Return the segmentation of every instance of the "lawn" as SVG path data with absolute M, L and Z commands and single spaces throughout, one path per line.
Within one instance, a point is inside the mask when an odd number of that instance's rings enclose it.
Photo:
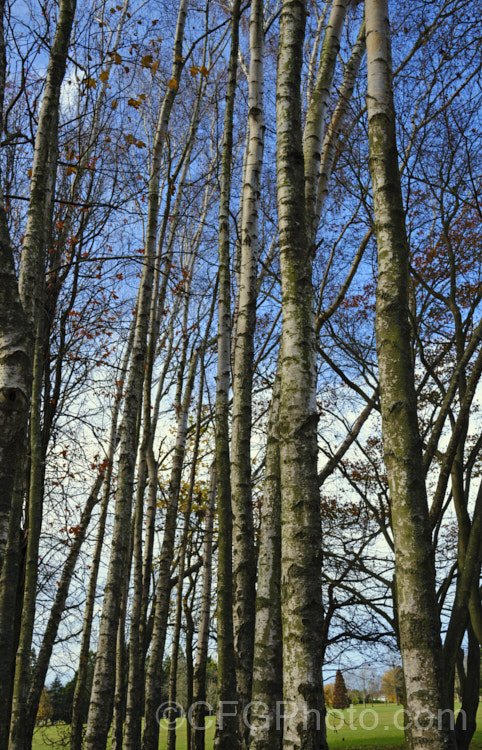
M 336 750 L 343 748 L 350 750 L 361 748 L 368 748 L 372 750 L 404 747 L 404 742 L 402 726 L 403 716 L 399 706 L 378 704 L 373 707 L 353 706 L 343 711 L 329 711 L 327 716 L 328 742 L 330 749 Z M 54 748 L 68 748 L 68 726 L 56 726 L 36 729 L 33 743 L 33 750 L 48 750 Z M 178 720 L 176 750 L 186 750 L 186 719 Z M 478 728 L 471 745 L 471 750 L 482 750 L 482 703 L 478 713 Z M 211 750 L 213 746 L 214 730 L 214 716 L 207 719 L 206 750 Z M 159 750 L 166 750 L 167 731 L 164 721 L 161 725 Z
M 335 750 L 342 748 L 349 750 L 356 748 L 369 748 L 373 750 L 380 748 L 400 748 L 405 747 L 403 731 L 403 708 L 390 704 L 376 704 L 372 707 L 368 706 L 364 709 L 362 705 L 352 706 L 344 711 L 337 711 L 329 710 L 327 717 L 327 733 L 329 747 Z M 478 713 L 478 729 L 471 744 L 471 750 L 482 748 L 482 705 Z

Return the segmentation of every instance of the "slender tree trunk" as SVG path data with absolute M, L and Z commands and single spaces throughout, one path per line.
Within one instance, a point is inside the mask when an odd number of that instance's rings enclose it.
M 135 750 L 141 746 L 141 721 L 144 693 L 144 645 L 145 621 L 151 572 L 153 537 L 157 489 L 157 473 L 153 451 L 156 422 L 151 415 L 151 397 L 153 368 L 159 333 L 160 321 L 165 303 L 168 282 L 172 266 L 172 258 L 184 184 L 189 171 L 191 155 L 200 118 L 200 107 L 205 86 L 202 76 L 192 117 L 186 146 L 172 179 L 174 183 L 180 171 L 175 203 L 172 211 L 168 200 L 165 210 L 157 250 L 150 318 L 150 333 L 145 370 L 143 406 L 143 437 L 139 452 L 139 472 L 135 511 L 134 556 L 134 584 L 129 647 L 129 669 L 125 739 L 126 750 Z M 143 557 L 142 544 L 144 513 L 144 493 L 149 472 L 151 477 L 150 481 L 149 500 L 150 505 L 145 552 Z M 161 282 L 161 259 L 167 227 L 171 219 L 172 227 L 168 240 Z M 197 247 L 194 241 L 193 254 Z
M 215 416 L 215 439 L 219 533 L 217 603 L 218 669 L 218 699 L 219 703 L 214 746 L 216 750 L 234 750 L 238 747 L 235 716 L 236 692 L 233 615 L 232 523 L 230 475 L 229 433 L 230 335 L 231 324 L 230 305 L 229 209 L 231 186 L 231 169 L 233 142 L 233 119 L 237 69 L 239 34 L 240 0 L 234 0 L 231 13 L 231 43 L 224 123 L 219 218 L 219 265 L 217 370 Z
M 203 562 L 200 625 L 198 635 L 193 681 L 193 695 L 191 729 L 191 750 L 204 750 L 205 745 L 206 683 L 206 675 L 210 621 L 212 578 L 212 563 L 213 529 L 216 491 L 216 466 L 215 461 L 210 468 L 210 483 L 206 513 L 203 554 Z
M 2 568 L 7 542 L 10 512 L 14 487 L 15 474 L 25 452 L 25 442 L 28 417 L 32 375 L 31 358 L 33 338 L 20 300 L 3 199 L 0 194 L 0 571 Z M 0 624 L 0 641 L 2 654 L 9 654 L 2 627 Z M 0 593 L 0 609 L 4 606 L 2 593 Z M 8 588 L 8 580 L 4 583 Z
M 27 728 L 27 707 L 30 658 L 35 614 L 38 562 L 38 550 L 41 528 L 45 465 L 44 453 L 42 449 L 41 430 L 41 406 L 43 359 L 43 315 L 39 317 L 34 358 L 33 382 L 30 423 L 30 454 L 31 458 L 28 512 L 28 528 L 24 590 L 19 639 L 16 656 L 10 729 L 9 748 L 16 750 L 24 750 L 28 749 Z
M 99 750 L 106 745 L 108 729 L 107 717 L 104 709 L 114 688 L 115 658 L 115 635 L 119 616 L 120 595 L 130 530 L 131 503 L 137 446 L 137 423 L 142 397 L 146 356 L 148 326 L 151 306 L 153 279 L 156 251 L 159 204 L 159 193 L 161 161 L 169 119 L 177 90 L 177 86 L 169 88 L 164 98 L 157 125 L 149 184 L 145 258 L 140 286 L 139 306 L 136 317 L 136 328 L 132 360 L 126 392 L 124 413 L 121 428 L 121 437 L 115 519 L 110 561 L 104 601 L 85 745 L 85 750 Z M 172 69 L 173 77 L 178 83 L 183 66 L 182 47 L 186 14 L 186 1 L 180 0 Z
M 179 567 L 176 600 L 175 619 L 172 643 L 169 683 L 169 704 L 171 708 L 175 705 L 177 696 L 177 670 L 182 619 L 182 605 L 183 599 L 182 595 L 184 579 L 185 564 L 189 538 L 189 532 L 193 495 L 195 483 L 199 449 L 202 412 L 203 382 L 202 376 L 201 378 L 196 419 L 196 429 L 193 448 L 192 462 L 186 506 L 184 517 L 184 525 L 180 542 L 179 557 Z M 167 750 L 175 750 L 176 742 L 176 729 L 175 712 L 170 708 L 168 729 Z
M 158 568 L 159 572 L 151 649 L 146 681 L 145 714 L 145 725 L 142 740 L 142 750 L 157 750 L 159 730 L 157 710 L 161 703 L 162 677 L 162 667 L 170 600 L 170 569 L 174 548 L 176 529 L 176 521 L 187 433 L 187 420 L 199 353 L 198 348 L 192 356 L 183 397 L 179 411 L 175 451 L 173 459 L 163 540 Z
M 130 566 L 128 564 L 121 604 L 119 621 L 116 642 L 116 659 L 115 688 L 113 702 L 113 712 L 111 706 L 109 710 L 112 711 L 112 750 L 122 750 L 123 745 L 124 723 L 126 715 L 126 697 L 127 681 L 126 677 L 128 656 L 125 638 L 126 614 L 129 583 L 129 576 Z
M 132 326 L 117 384 L 109 441 L 109 445 L 106 460 L 107 464 L 105 472 L 103 490 L 99 517 L 97 525 L 97 537 L 92 561 L 84 612 L 83 625 L 76 684 L 73 698 L 70 743 L 71 750 L 81 750 L 82 744 L 83 726 L 87 718 L 83 713 L 83 708 L 87 684 L 90 643 L 95 603 L 95 598 L 109 502 L 111 490 L 111 483 L 119 413 L 126 374 L 133 344 L 134 326 Z
M 277 721 L 277 712 L 283 698 L 281 595 L 281 497 L 278 424 L 279 420 L 279 402 L 280 380 L 278 372 L 274 384 L 268 424 L 263 497 L 263 508 L 259 547 L 258 578 L 256 604 L 256 619 L 251 724 L 250 750 L 280 750 L 282 743 L 281 721 Z
M 303 139 L 303 145 L 305 168 L 306 217 L 309 242 L 313 245 L 315 240 L 317 227 L 315 223 L 317 198 L 320 169 L 321 155 L 325 129 L 325 121 L 331 93 L 337 57 L 340 46 L 340 40 L 345 20 L 347 10 L 353 0 L 334 0 L 324 36 L 317 74 L 308 109 Z
M 193 705 L 193 674 L 194 670 L 193 657 L 193 640 L 195 628 L 192 613 L 193 602 L 196 592 L 196 577 L 191 577 L 188 589 L 183 601 L 183 607 L 186 624 L 186 653 L 187 703 L 188 713 Z M 191 728 L 189 718 L 192 714 L 192 712 L 188 714 L 188 720 L 186 723 L 186 738 L 187 750 L 191 750 Z
M 183 537 L 179 554 L 179 571 L 176 595 L 176 600 L 170 664 L 168 699 L 169 704 L 168 719 L 168 727 L 167 750 L 175 750 L 176 744 L 177 691 L 177 676 L 180 638 L 182 621 L 182 594 L 183 590 L 187 536 L 185 536 L 183 530 Z M 191 507 L 188 505 L 189 513 L 185 512 L 185 529 L 188 529 Z
M 367 103 L 370 147 L 370 169 L 373 186 L 375 225 L 378 249 L 378 274 L 376 328 L 384 452 L 390 492 L 397 586 L 397 605 L 401 650 L 407 694 L 407 706 L 412 745 L 415 750 L 451 749 L 455 747 L 453 734 L 449 729 L 449 716 L 438 712 L 448 707 L 444 683 L 440 629 L 435 589 L 435 570 L 422 458 L 422 447 L 417 425 L 417 409 L 408 315 L 408 250 L 397 154 L 392 83 L 388 7 L 386 0 L 366 0 L 365 11 L 368 69 Z
M 463 664 L 461 665 L 463 674 L 462 679 L 462 705 L 455 724 L 455 733 L 457 750 L 468 750 L 477 726 L 477 712 L 479 707 L 480 673 L 480 644 L 473 631 L 472 627 L 469 624 L 468 631 L 467 669 L 465 674 Z
M 15 650 L 18 633 L 17 627 L 21 612 L 17 615 L 21 601 L 19 589 L 19 582 L 22 566 L 20 533 L 24 493 L 23 462 L 19 462 L 18 473 L 15 481 L 11 507 L 7 546 L 0 578 L 0 667 L 3 677 L 0 681 L 0 750 L 7 750 L 9 730 L 15 658 Z
M 60 89 L 65 72 L 66 60 L 75 10 L 75 0 L 64 0 L 60 3 L 54 40 L 50 56 L 35 143 L 31 183 L 31 193 L 21 259 L 19 286 L 20 300 L 28 322 L 35 333 L 30 438 L 32 456 L 29 501 L 29 521 L 25 585 L 19 645 L 17 651 L 10 731 L 10 746 L 16 750 L 23 750 L 25 741 L 25 714 L 28 686 L 28 674 L 35 609 L 38 556 L 38 542 L 41 528 L 44 465 L 41 447 L 41 428 L 40 424 L 43 359 L 43 335 L 44 257 L 51 216 L 56 167 Z M 9 427 L 5 432 L 4 454 L 0 454 L 0 463 L 8 456 L 9 446 L 14 436 L 18 440 L 23 434 L 25 415 L 19 417 L 20 412 L 27 409 L 30 393 L 23 390 L 30 382 L 31 372 L 27 373 L 24 344 L 29 344 L 31 340 L 22 337 L 23 316 L 19 313 L 17 333 L 13 336 L 7 325 L 2 337 L 4 366 L 8 364 L 8 377 L 1 391 L 0 418 L 10 409 L 12 434 Z M 11 500 L 6 497 L 11 490 L 11 480 L 5 477 L 6 485 L 0 487 L 0 547 L 4 546 L 7 515 L 3 512 Z M 0 229 L 0 242 L 6 262 L 5 271 L 6 292 L 11 294 L 13 288 L 12 267 L 9 263 L 5 214 Z M 12 465 L 21 465 L 23 452 L 18 442 L 19 451 Z M 14 296 L 11 301 L 14 306 L 18 299 Z
M 281 593 L 283 638 L 284 748 L 293 750 L 321 748 L 324 741 L 321 660 L 321 533 L 320 500 L 317 476 L 317 429 L 315 343 L 311 256 L 305 208 L 305 185 L 302 141 L 300 85 L 306 14 L 306 4 L 302 1 L 284 0 L 281 12 L 276 95 L 278 204 L 283 323 L 281 345 L 281 370 L 279 436 L 281 492 Z
M 76 563 L 89 526 L 93 510 L 98 501 L 99 494 L 103 480 L 103 476 L 100 472 L 95 481 L 83 511 L 77 531 L 62 571 L 55 598 L 36 662 L 28 696 L 28 704 L 26 714 L 26 722 L 25 739 L 26 745 L 30 747 L 41 696 L 44 685 L 53 648 L 64 609 Z
M 243 196 L 238 301 L 234 350 L 232 435 L 231 440 L 231 492 L 233 516 L 233 609 L 237 694 L 237 732 L 241 748 L 248 748 L 249 724 L 245 711 L 251 699 L 254 639 L 256 566 L 255 562 L 251 483 L 251 457 L 250 453 L 252 386 L 254 351 L 254 336 L 256 323 L 257 267 L 259 253 L 258 230 L 259 197 L 264 144 L 263 71 L 264 38 L 263 17 L 263 0 L 253 0 L 251 6 L 248 133 L 246 167 L 243 188 Z
M 314 228 L 318 227 L 328 193 L 328 187 L 335 160 L 339 137 L 344 125 L 361 63 L 366 50 L 365 35 L 365 26 L 364 21 L 361 26 L 349 60 L 345 68 L 338 101 L 324 136 L 320 163 L 316 207 L 314 219 Z

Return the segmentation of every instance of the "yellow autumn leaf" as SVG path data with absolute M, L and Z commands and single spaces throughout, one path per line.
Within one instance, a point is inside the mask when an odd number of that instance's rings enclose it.
M 155 75 L 159 66 L 159 61 L 157 61 L 152 64 L 151 69 L 152 74 Z
M 153 57 L 151 54 L 147 54 L 141 58 L 141 66 L 147 68 L 151 66 L 153 62 Z
M 96 88 L 97 86 L 97 81 L 94 79 L 90 77 L 89 76 L 86 80 L 87 89 L 88 88 Z
M 175 56 L 175 60 L 180 62 L 184 62 L 184 58 L 182 56 L 176 55 Z
M 139 109 L 140 103 L 139 101 L 132 98 L 130 98 L 127 103 L 128 105 L 133 107 L 137 109 Z
M 199 69 L 202 76 L 207 77 L 209 72 L 207 68 L 204 65 L 199 68 L 201 69 Z
M 99 78 L 103 84 L 105 82 L 109 79 L 109 72 L 106 70 L 105 70 L 100 73 Z
M 167 83 L 169 89 L 177 90 L 178 88 L 178 81 L 173 77 L 168 81 L 168 85 Z
M 113 53 L 109 53 L 112 58 L 112 59 L 115 64 L 119 64 L 122 62 L 122 58 L 120 54 L 116 52 L 111 52 Z
M 114 100 L 111 105 L 111 107 L 114 111 L 118 106 L 118 101 L 116 100 Z
M 196 66 L 191 66 L 190 69 L 190 73 L 192 77 L 195 77 L 199 72 L 199 68 Z
M 131 134 L 127 134 L 125 137 L 126 142 L 129 144 L 135 144 L 137 143 L 137 139 Z

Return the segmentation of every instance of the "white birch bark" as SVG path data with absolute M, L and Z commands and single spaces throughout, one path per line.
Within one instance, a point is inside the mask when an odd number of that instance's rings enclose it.
M 322 147 L 325 129 L 325 122 L 333 81 L 337 57 L 340 45 L 341 34 L 345 20 L 347 9 L 353 0 L 334 0 L 325 32 L 321 52 L 318 70 L 308 109 L 303 139 L 303 145 L 305 168 L 306 219 L 309 242 L 313 245 L 316 234 L 315 217 Z
M 233 120 L 239 41 L 240 0 L 234 0 L 231 12 L 231 44 L 223 135 L 219 216 L 218 327 L 216 396 L 215 409 L 215 441 L 219 530 L 217 595 L 218 599 L 217 618 L 218 653 L 218 693 L 219 707 L 214 745 L 216 750 L 234 750 L 237 746 L 236 726 L 233 716 L 222 716 L 223 705 L 226 701 L 230 706 L 227 712 L 232 714 L 233 703 L 236 699 L 235 661 L 233 632 L 232 559 L 232 514 L 230 478 L 229 424 L 230 346 L 231 315 L 230 310 L 230 277 L 229 226 L 231 182 L 231 168 L 233 144 Z
M 176 529 L 176 521 L 187 433 L 187 423 L 190 403 L 199 355 L 199 348 L 192 355 L 178 418 L 175 450 L 172 466 L 164 533 L 158 568 L 158 582 L 151 649 L 146 681 L 145 710 L 145 722 L 142 740 L 142 750 L 157 750 L 159 739 L 159 728 L 157 710 L 161 703 L 162 675 L 162 668 L 170 600 L 170 569 L 174 548 Z
M 87 717 L 82 715 L 82 706 L 86 689 L 88 672 L 88 664 L 98 576 L 100 566 L 108 508 L 111 495 L 111 483 L 115 450 L 119 414 L 123 390 L 129 361 L 131 354 L 135 327 L 132 325 L 121 368 L 118 377 L 107 452 L 106 458 L 107 462 L 99 518 L 97 524 L 97 536 L 92 560 L 84 612 L 77 676 L 73 699 L 70 738 L 70 750 L 81 750 L 83 736 L 83 726 Z
M 282 530 L 281 589 L 283 636 L 283 681 L 285 710 L 283 747 L 287 749 L 320 748 L 323 744 L 321 653 L 321 535 L 320 502 L 317 479 L 317 424 L 315 346 L 311 258 L 305 207 L 305 188 L 301 120 L 300 84 L 306 13 L 305 2 L 284 0 L 281 13 L 276 96 L 278 205 L 283 321 L 281 345 L 281 378 L 279 434 L 281 484 L 281 514 Z
M 212 578 L 213 529 L 214 521 L 216 486 L 216 467 L 214 461 L 210 471 L 210 482 L 206 512 L 203 552 L 201 606 L 200 619 L 193 679 L 193 706 L 191 728 L 191 750 L 205 750 L 205 716 L 207 707 L 205 703 L 206 699 L 206 674 L 210 621 Z
M 115 669 L 115 637 L 119 615 L 121 587 L 124 579 L 129 540 L 132 496 L 138 435 L 137 424 L 141 401 L 147 345 L 147 336 L 150 313 L 157 240 L 161 162 L 169 120 L 177 89 L 169 86 L 164 98 L 158 120 L 154 144 L 149 182 L 146 243 L 141 281 L 132 359 L 126 391 L 124 414 L 120 430 L 121 435 L 115 517 L 109 568 L 105 590 L 96 661 L 85 743 L 85 750 L 99 750 L 106 745 L 110 717 L 105 710 L 114 689 Z M 182 47 L 187 10 L 186 0 L 180 1 L 173 55 L 172 76 L 178 83 L 183 67 Z
M 438 714 L 448 706 L 443 676 L 439 618 L 435 590 L 435 570 L 420 439 L 417 421 L 417 409 L 408 315 L 408 250 L 397 154 L 392 83 L 388 4 L 385 0 L 366 0 L 365 11 L 368 76 L 367 104 L 370 148 L 370 169 L 373 186 L 375 225 L 378 249 L 378 277 L 376 315 L 376 334 L 379 369 L 384 455 L 390 489 L 391 511 L 395 550 L 396 592 L 400 642 L 407 696 L 407 705 L 411 744 L 415 750 L 447 749 L 455 747 L 447 715 Z
M 122 750 L 123 744 L 123 732 L 126 708 L 126 684 L 125 675 L 128 657 L 125 637 L 128 593 L 129 585 L 129 574 L 131 566 L 132 554 L 132 549 L 129 549 L 129 560 L 126 566 L 126 578 L 121 596 L 121 604 L 117 630 L 116 641 L 115 687 L 113 698 L 112 705 L 104 707 L 107 713 L 112 716 L 111 739 L 111 750 Z
M 264 144 L 263 69 L 264 42 L 263 17 L 263 0 L 253 0 L 251 5 L 248 130 L 247 150 L 242 200 L 242 216 L 237 318 L 234 346 L 232 431 L 231 440 L 231 492 L 233 516 L 233 605 L 234 645 L 236 664 L 238 737 L 243 748 L 247 748 L 250 727 L 243 713 L 251 698 L 254 637 L 256 565 L 255 561 L 251 487 L 251 457 L 250 453 L 252 386 L 254 351 L 254 336 L 256 323 L 257 269 L 259 252 L 258 225 L 261 174 Z
M 319 225 L 326 199 L 328 195 L 328 187 L 335 160 L 336 150 L 340 134 L 343 128 L 361 63 L 366 50 L 365 37 L 365 26 L 364 21 L 361 26 L 349 60 L 344 71 L 343 81 L 340 90 L 338 101 L 325 133 L 322 146 L 315 214 L 313 225 L 315 233 Z
M 280 377 L 278 373 L 274 384 L 268 425 L 263 494 L 263 508 L 260 534 L 256 607 L 255 646 L 254 655 L 250 742 L 250 750 L 276 750 L 281 747 L 282 737 L 280 723 L 277 719 L 277 707 L 283 699 L 282 670 L 282 634 L 281 611 L 281 500 L 278 423 L 279 417 Z
M 65 72 L 67 55 L 76 6 L 75 0 L 63 0 L 59 6 L 55 35 L 50 56 L 35 142 L 29 205 L 20 266 L 19 289 L 22 305 L 31 328 L 35 333 L 30 430 L 30 442 L 31 456 L 29 485 L 28 528 L 24 592 L 19 641 L 16 658 L 9 745 L 14 750 L 23 750 L 28 744 L 26 733 L 26 712 L 28 692 L 28 672 L 34 623 L 38 562 L 38 547 L 41 527 L 44 475 L 44 459 L 42 447 L 41 408 L 44 338 L 44 311 L 42 306 L 45 290 L 45 257 L 47 237 L 51 219 L 57 162 L 60 91 Z M 22 454 L 16 460 L 22 465 Z
M 31 386 L 31 357 L 33 337 L 20 301 L 14 263 L 3 200 L 0 195 L 0 571 L 2 567 L 7 543 L 9 520 L 16 467 L 22 464 L 21 456 L 24 450 Z M 3 650 L 7 647 L 3 640 L 0 626 L 0 642 Z
M 134 589 L 130 625 L 129 668 L 124 744 L 127 750 L 133 750 L 140 746 L 143 696 L 144 669 L 143 665 L 144 649 L 145 618 L 151 571 L 153 534 L 154 529 L 157 487 L 157 471 L 154 466 L 153 444 L 155 436 L 155 424 L 152 418 L 151 407 L 152 374 L 160 327 L 172 265 L 172 257 L 186 178 L 189 172 L 191 155 L 199 122 L 202 99 L 205 88 L 205 80 L 202 76 L 184 149 L 172 179 L 174 184 L 180 172 L 176 198 L 171 212 L 170 199 L 165 208 L 161 231 L 157 245 L 149 328 L 149 340 L 146 357 L 143 392 L 143 436 L 139 451 L 139 466 L 135 509 L 134 513 L 133 576 Z M 151 475 L 149 496 L 150 508 L 144 560 L 142 549 L 142 539 L 144 523 L 144 494 L 149 470 Z M 199 234 L 193 243 L 192 258 L 196 256 Z M 169 222 L 172 226 L 167 241 L 167 248 L 163 248 Z M 163 268 L 161 273 L 161 260 L 164 255 Z M 192 277 L 192 269 L 190 269 L 189 281 Z
M 202 415 L 203 386 L 204 382 L 202 373 L 199 390 L 198 403 L 196 415 L 196 429 L 192 454 L 192 459 L 186 508 L 184 514 L 184 523 L 180 542 L 179 557 L 179 567 L 176 596 L 175 619 L 171 653 L 169 681 L 169 698 L 170 710 L 168 716 L 169 721 L 168 727 L 167 750 L 175 750 L 176 744 L 176 714 L 174 707 L 177 696 L 177 674 L 183 606 L 183 590 L 186 559 L 188 548 L 193 496 L 198 462 Z M 188 736 L 191 731 L 187 728 Z M 190 708 L 188 701 L 188 709 Z

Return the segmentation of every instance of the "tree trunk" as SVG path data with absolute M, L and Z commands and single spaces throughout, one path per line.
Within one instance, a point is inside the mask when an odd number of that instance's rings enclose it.
M 457 746 L 457 750 L 468 750 L 472 739 L 476 729 L 477 721 L 477 711 L 479 706 L 480 674 L 480 665 L 481 655 L 479 642 L 469 624 L 468 632 L 467 672 L 463 675 L 462 686 L 462 705 L 456 720 L 455 727 L 455 735 Z
M 172 466 L 164 533 L 158 568 L 158 582 L 151 649 L 146 681 L 145 714 L 145 723 L 142 744 L 143 750 L 157 750 L 159 730 L 157 711 L 161 703 L 162 677 L 162 668 L 170 600 L 170 569 L 174 548 L 176 529 L 176 521 L 187 433 L 187 421 L 199 354 L 199 348 L 192 355 L 182 402 L 179 411 L 175 451 Z
M 343 81 L 340 90 L 339 98 L 325 134 L 321 151 L 321 156 L 314 222 L 314 228 L 318 227 L 328 193 L 328 187 L 336 156 L 337 146 L 339 142 L 339 137 L 343 127 L 349 107 L 361 63 L 366 50 L 365 35 L 365 26 L 364 21 L 361 26 L 350 58 L 344 71 Z
M 447 749 L 455 747 L 453 734 L 449 729 L 449 716 L 440 713 L 448 704 L 444 683 L 440 629 L 435 589 L 435 571 L 422 457 L 422 446 L 418 430 L 414 370 L 410 348 L 408 250 L 397 154 L 392 83 L 388 11 L 387 0 L 367 0 L 365 7 L 368 71 L 367 102 L 370 150 L 370 169 L 373 186 L 375 225 L 378 249 L 378 278 L 376 316 L 376 333 L 379 370 L 384 454 L 390 492 L 397 586 L 397 603 L 401 650 L 407 694 L 407 706 L 411 741 L 415 750 Z
M 324 36 L 318 70 L 308 109 L 303 139 L 303 145 L 305 168 L 306 217 L 309 242 L 314 245 L 317 228 L 315 221 L 321 157 L 325 128 L 325 121 L 331 93 L 337 57 L 339 52 L 341 35 L 345 20 L 347 9 L 353 0 L 334 0 Z
M 19 469 L 14 486 L 6 552 L 0 578 L 0 665 L 1 673 L 4 677 L 0 681 L 0 750 L 7 750 L 11 707 L 16 645 L 18 634 L 17 626 L 21 613 L 21 593 L 19 585 L 22 563 L 20 534 L 24 492 L 23 482 L 19 477 L 24 473 Z M 23 461 L 18 467 L 23 470 Z
M 117 380 L 116 395 L 113 411 L 107 456 L 107 462 L 99 517 L 97 527 L 97 537 L 92 561 L 84 613 L 82 634 L 76 682 L 73 699 L 70 738 L 70 750 L 81 750 L 83 738 L 83 725 L 87 719 L 83 714 L 83 706 L 87 683 L 90 643 L 95 603 L 95 598 L 104 537 L 107 514 L 111 490 L 112 473 L 116 442 L 118 419 L 125 378 L 133 344 L 134 326 L 132 326 L 127 345 L 121 369 Z
M 196 592 L 197 576 L 191 576 L 188 589 L 183 601 L 183 609 L 186 622 L 186 634 L 185 638 L 186 642 L 186 667 L 187 689 L 187 706 L 189 711 L 193 704 L 193 674 L 194 670 L 193 657 L 193 640 L 195 628 L 192 614 L 193 602 Z M 188 721 L 186 721 L 186 740 L 187 750 L 191 750 L 191 728 L 189 720 L 190 714 L 188 714 Z
M 16 750 L 23 750 L 25 741 L 25 714 L 28 686 L 28 675 L 35 610 L 39 542 L 42 513 L 44 463 L 42 452 L 41 427 L 40 423 L 43 361 L 43 340 L 44 258 L 52 208 L 57 159 L 58 125 L 60 90 L 65 71 L 67 54 L 75 11 L 75 0 L 64 0 L 60 3 L 54 40 L 50 56 L 35 142 L 29 206 L 21 259 L 19 286 L 21 303 L 31 330 L 35 331 L 30 438 L 32 456 L 29 501 L 29 526 L 27 544 L 26 576 L 19 645 L 17 650 L 10 731 L 10 746 Z M 23 319 L 21 314 L 18 319 L 19 329 L 12 340 L 12 331 L 6 330 L 3 359 L 8 366 L 9 375 L 1 392 L 0 419 L 6 408 L 11 410 L 11 428 L 14 432 L 8 437 L 10 429 L 6 430 L 5 454 L 0 457 L 0 461 L 7 457 L 10 443 L 14 436 L 18 439 L 23 433 L 20 423 L 25 424 L 23 416 L 18 416 L 27 406 L 30 394 L 22 389 L 30 382 L 31 373 L 27 374 L 24 345 L 28 340 L 17 336 L 22 333 Z M 4 544 L 7 517 L 3 511 L 11 502 L 2 491 L 0 497 L 0 544 Z M 6 259 L 6 291 L 12 291 L 11 267 L 8 262 L 8 249 L 4 245 L 6 224 L 1 230 L 2 251 Z M 21 449 L 13 465 L 22 465 Z M 10 480 L 6 477 L 5 492 L 9 492 Z M 12 358 L 12 342 L 16 353 Z M 12 389 L 11 376 L 16 380 Z
M 221 187 L 219 203 L 219 273 L 218 312 L 218 353 L 215 414 L 216 446 L 216 466 L 219 527 L 218 570 L 218 619 L 218 712 L 214 744 L 215 750 L 235 750 L 238 746 L 236 731 L 236 681 L 233 624 L 233 574 L 232 551 L 233 525 L 231 497 L 229 449 L 229 381 L 231 317 L 230 310 L 231 289 L 229 263 L 229 203 L 231 192 L 231 165 L 233 146 L 233 118 L 237 68 L 241 4 L 239 0 L 234 0 L 231 15 L 231 49 L 229 61 L 228 86 L 224 119 L 223 148 L 221 168 Z
M 25 740 L 27 747 L 31 745 L 32 737 L 41 696 L 44 687 L 50 659 L 67 598 L 76 563 L 89 526 L 93 510 L 98 501 L 99 494 L 103 480 L 103 476 L 100 472 L 95 481 L 82 514 L 76 535 L 64 564 L 57 590 L 36 662 L 29 690 L 26 717 Z
M 126 714 L 126 696 L 127 682 L 126 675 L 128 671 L 127 666 L 128 656 L 125 638 L 126 615 L 129 581 L 129 577 L 130 565 L 128 565 L 122 596 L 118 628 L 116 642 L 116 655 L 115 688 L 113 699 L 113 705 L 105 708 L 106 712 L 112 715 L 112 742 L 111 746 L 112 750 L 122 750 L 123 744 L 124 725 Z
M 214 745 L 215 750 L 234 750 L 238 747 L 235 716 L 236 692 L 233 616 L 232 526 L 232 512 L 230 478 L 229 430 L 230 339 L 231 320 L 230 307 L 229 210 L 231 187 L 231 169 L 233 142 L 233 118 L 236 83 L 239 35 L 240 0 L 234 0 L 231 13 L 231 43 L 224 123 L 219 218 L 219 265 L 217 373 L 215 413 L 215 440 L 219 534 L 218 563 L 217 608 L 218 666 L 218 695 L 219 707 Z
M 281 12 L 276 94 L 278 207 L 283 320 L 281 344 L 281 369 L 279 435 L 281 492 L 281 591 L 283 636 L 284 748 L 293 750 L 321 748 L 324 743 L 321 661 L 321 534 L 320 501 L 317 476 L 317 424 L 314 314 L 312 296 L 312 266 L 305 207 L 305 188 L 302 141 L 300 85 L 306 14 L 306 3 L 284 0 Z
M 176 744 L 176 714 L 173 710 L 177 697 L 177 669 L 179 650 L 179 644 L 182 621 L 182 607 L 183 599 L 182 595 L 187 551 L 189 539 L 189 531 L 199 449 L 202 412 L 203 384 L 203 378 L 201 378 L 196 419 L 196 427 L 187 500 L 184 516 L 184 525 L 181 537 L 179 552 L 179 561 L 174 630 L 172 640 L 172 644 L 169 683 L 169 704 L 170 710 L 168 727 L 167 750 L 175 750 Z
M 28 417 L 32 374 L 31 360 L 33 337 L 20 300 L 3 199 L 0 194 L 0 571 L 2 568 L 7 542 L 10 512 L 16 471 L 25 453 L 25 442 Z M 1 652 L 6 654 L 3 634 L 0 630 Z
M 215 462 L 211 465 L 210 476 L 210 484 L 206 512 L 203 553 L 203 583 L 201 597 L 201 610 L 193 680 L 193 699 L 190 724 L 191 728 L 191 750 L 204 750 L 205 746 L 206 682 L 206 674 L 210 620 L 212 577 L 212 560 L 213 530 L 216 488 L 216 466 Z
M 153 292 L 150 315 L 150 332 L 145 369 L 143 407 L 143 437 L 139 452 L 139 465 L 135 512 L 134 551 L 134 587 L 131 618 L 129 653 L 129 670 L 125 733 L 125 750 L 138 750 L 141 740 L 141 722 L 144 694 L 145 622 L 151 572 L 157 488 L 157 473 L 153 451 L 156 423 L 151 410 L 152 375 L 159 334 L 160 322 L 165 303 L 168 284 L 172 267 L 172 258 L 184 184 L 189 171 L 191 155 L 199 122 L 200 105 L 205 86 L 202 76 L 199 87 L 186 146 L 172 178 L 173 183 L 180 172 L 175 203 L 171 211 L 170 199 L 167 200 L 156 255 Z M 142 552 L 142 542 L 144 514 L 144 493 L 149 475 L 149 515 L 146 533 L 145 556 Z M 161 259 L 164 252 L 164 242 L 168 223 L 172 223 L 167 245 L 163 272 L 161 275 Z M 198 246 L 194 241 L 193 258 Z M 186 280 L 186 285 L 190 284 L 191 274 Z
M 256 568 L 254 545 L 251 481 L 251 460 L 250 449 L 252 416 L 251 412 L 257 289 L 257 268 L 259 252 L 258 221 L 261 174 L 264 144 L 263 76 L 264 56 L 263 0 L 253 0 L 251 5 L 248 134 L 245 176 L 242 197 L 242 217 L 237 319 L 234 347 L 232 432 L 231 443 L 231 493 L 233 517 L 233 609 L 237 696 L 237 731 L 241 749 L 247 749 L 249 736 L 249 717 L 243 714 L 251 699 L 254 641 Z
M 151 305 L 153 280 L 156 251 L 159 203 L 160 170 L 168 123 L 177 90 L 176 86 L 169 88 L 164 98 L 157 125 L 149 184 L 146 244 L 141 282 L 132 360 L 126 392 L 124 413 L 122 422 L 115 519 L 108 575 L 105 591 L 103 609 L 85 744 L 85 750 L 99 750 L 106 745 L 108 729 L 108 718 L 104 709 L 114 689 L 115 659 L 115 636 L 119 616 L 120 588 L 122 584 L 130 530 L 131 502 L 133 488 L 138 434 L 137 423 L 141 405 L 147 344 L 147 336 Z M 183 67 L 182 46 L 186 13 L 186 1 L 181 0 L 178 16 L 172 72 L 174 80 L 178 81 Z
M 256 605 L 256 618 L 251 723 L 250 750 L 280 750 L 282 743 L 282 729 L 277 717 L 283 696 L 282 660 L 281 583 L 281 498 L 278 425 L 280 380 L 278 372 L 274 384 L 268 424 L 261 528 L 260 532 L 258 574 Z

